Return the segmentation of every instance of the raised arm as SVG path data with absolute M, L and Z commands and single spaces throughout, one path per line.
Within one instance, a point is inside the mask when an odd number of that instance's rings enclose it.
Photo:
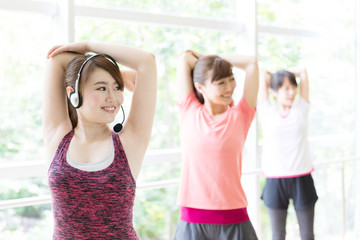
M 303 69 L 294 75 L 298 76 L 300 79 L 300 95 L 303 99 L 309 103 L 309 83 L 308 79 L 307 70 L 305 69 Z
M 232 65 L 245 71 L 246 74 L 245 79 L 243 94 L 244 97 L 247 102 L 250 106 L 251 108 L 255 109 L 256 107 L 257 99 L 259 84 L 259 72 L 257 60 L 257 57 L 253 56 L 246 56 L 235 54 L 231 54 L 227 55 L 221 55 L 219 56 L 230 62 Z
M 186 99 L 186 98 L 193 90 L 193 83 L 191 73 L 198 59 L 201 55 L 201 54 L 191 50 L 185 50 L 180 56 L 178 61 L 177 70 L 177 84 L 178 88 L 177 95 L 177 102 L 181 102 Z
M 260 78 L 258 98 L 259 104 L 261 104 L 268 100 L 269 98 L 269 93 L 271 77 L 271 72 L 269 72 L 265 70 L 260 70 L 259 73 Z
M 44 143 L 50 157 L 53 153 L 49 148 L 49 146 L 57 146 L 64 135 L 72 129 L 71 122 L 68 113 L 67 99 L 65 89 L 65 71 L 68 64 L 76 55 L 72 53 L 62 53 L 53 58 L 49 59 L 47 63 L 46 71 L 43 89 L 43 98 L 42 102 L 43 116 L 43 133 Z

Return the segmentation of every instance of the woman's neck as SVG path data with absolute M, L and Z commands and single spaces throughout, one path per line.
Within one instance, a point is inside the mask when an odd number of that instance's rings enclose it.
M 278 110 L 280 115 L 282 116 L 286 116 L 288 115 L 291 108 L 291 105 L 287 105 L 281 104 L 278 103 Z
M 111 131 L 109 127 L 105 124 L 88 124 L 79 122 L 76 128 L 74 129 L 76 138 L 82 142 L 91 142 L 101 140 L 107 138 L 110 134 L 111 136 Z
M 225 112 L 229 106 L 221 105 L 212 104 L 205 102 L 204 105 L 205 108 L 210 115 L 215 119 L 217 118 Z

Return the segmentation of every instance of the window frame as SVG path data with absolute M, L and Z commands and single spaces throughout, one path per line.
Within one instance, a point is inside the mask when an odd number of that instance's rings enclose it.
M 75 34 L 75 17 L 93 17 L 123 21 L 144 22 L 148 24 L 163 25 L 174 27 L 190 28 L 205 28 L 218 30 L 238 32 L 247 36 L 250 48 L 249 53 L 256 54 L 258 44 L 256 36 L 260 33 L 317 38 L 328 37 L 329 33 L 314 32 L 303 29 L 285 28 L 261 25 L 257 24 L 256 1 L 248 3 L 240 3 L 240 0 L 235 0 L 239 11 L 249 19 L 240 18 L 233 21 L 224 21 L 201 18 L 187 17 L 120 9 L 101 8 L 75 5 L 74 0 L 37 1 L 15 0 L 1 0 L 0 5 L 1 10 L 33 12 L 51 16 L 54 22 L 53 35 L 53 41 L 73 42 Z M 355 82 L 355 101 L 354 109 L 356 116 L 354 130 L 354 134 L 330 137 L 326 136 L 309 139 L 313 147 L 329 146 L 339 144 L 339 137 L 342 143 L 352 144 L 356 150 L 354 156 L 345 158 L 331 159 L 325 162 L 317 162 L 314 166 L 325 167 L 335 164 L 345 164 L 351 162 L 356 162 L 356 167 L 360 172 L 360 63 L 360 5 L 359 1 L 354 0 L 355 8 L 354 13 L 356 17 L 354 38 L 356 53 L 354 78 Z M 30 162 L 10 163 L 0 166 L 0 179 L 14 179 L 28 177 L 37 177 L 46 176 L 47 171 L 45 161 L 28 161 Z M 249 200 L 256 201 L 248 207 L 254 227 L 258 230 L 261 239 L 260 224 L 260 202 L 259 195 L 260 189 L 259 180 L 261 172 L 255 161 L 242 174 L 252 176 L 254 185 L 250 187 L 255 190 L 248 195 Z M 162 149 L 147 152 L 143 164 L 153 164 L 171 160 L 177 163 L 181 161 L 181 149 Z M 23 206 L 37 205 L 51 202 L 51 196 L 38 197 L 0 201 L 0 209 L 13 208 Z M 261 147 L 261 143 L 258 143 L 257 119 L 249 133 L 249 145 L 250 151 L 249 158 L 258 159 L 258 151 Z M 144 183 L 137 187 L 142 190 L 162 188 L 179 184 L 179 178 L 161 181 Z M 360 225 L 360 181 L 357 181 L 356 195 L 355 226 Z M 347 231 L 343 225 L 343 234 Z M 360 229 L 356 234 L 360 235 Z M 360 179 L 359 174 L 356 179 Z

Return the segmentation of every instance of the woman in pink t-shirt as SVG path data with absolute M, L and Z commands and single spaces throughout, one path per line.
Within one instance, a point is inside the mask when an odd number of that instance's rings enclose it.
M 180 217 L 175 236 L 175 240 L 210 239 L 258 239 L 247 213 L 247 200 L 241 182 L 242 151 L 247 134 L 255 114 L 258 86 L 258 71 L 257 58 L 252 56 L 245 56 L 233 54 L 229 55 L 209 55 L 205 56 L 192 50 L 187 50 L 181 55 L 177 69 L 178 89 L 178 105 L 180 113 L 180 138 L 182 147 L 183 163 L 177 203 L 180 207 Z M 234 103 L 232 96 L 236 85 L 232 70 L 234 66 L 246 72 L 243 95 L 239 103 Z

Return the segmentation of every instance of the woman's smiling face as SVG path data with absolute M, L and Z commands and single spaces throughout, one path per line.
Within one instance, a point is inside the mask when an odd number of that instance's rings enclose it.
M 80 119 L 96 123 L 111 123 L 115 118 L 124 100 L 123 93 L 120 87 L 113 77 L 105 70 L 101 68 L 96 68 L 90 75 L 86 82 L 85 80 L 85 85 L 82 90 L 83 100 L 83 105 L 78 109 L 79 119 Z

